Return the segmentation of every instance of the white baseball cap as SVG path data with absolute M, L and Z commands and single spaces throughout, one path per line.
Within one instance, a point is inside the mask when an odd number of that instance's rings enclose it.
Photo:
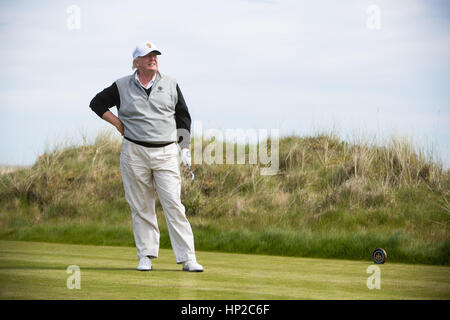
M 133 60 L 137 58 L 138 57 L 144 56 L 152 52 L 156 52 L 157 55 L 161 55 L 161 53 L 159 50 L 153 43 L 149 42 L 145 42 L 141 44 L 138 44 L 133 52 Z

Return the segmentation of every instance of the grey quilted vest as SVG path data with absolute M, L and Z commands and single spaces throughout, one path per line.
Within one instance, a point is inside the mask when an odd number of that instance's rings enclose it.
M 177 84 L 176 80 L 168 76 L 163 75 L 158 72 L 153 83 L 151 92 L 149 96 L 135 78 L 134 74 L 123 77 L 115 81 L 120 95 L 120 107 L 118 110 L 118 116 L 124 125 L 124 136 L 134 140 L 152 143 L 165 143 L 177 141 L 177 134 L 175 116 L 175 107 L 178 101 L 178 97 L 176 88 Z

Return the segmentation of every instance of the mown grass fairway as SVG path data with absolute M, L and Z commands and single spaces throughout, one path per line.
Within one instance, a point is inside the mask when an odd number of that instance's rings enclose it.
M 370 262 L 340 260 L 300 258 L 205 252 L 197 252 L 198 261 L 206 267 L 204 273 L 190 273 L 181 271 L 181 266 L 175 264 L 172 250 L 160 249 L 160 257 L 153 262 L 153 272 L 139 272 L 135 270 L 137 263 L 135 249 L 127 247 L 110 247 L 13 241 L 0 241 L 0 299 L 7 299 L 226 299 L 450 299 L 450 268 L 445 266 L 432 266 L 389 263 L 380 266 L 381 272 L 381 289 L 369 290 L 365 284 L 370 275 L 366 273 L 367 267 L 374 264 Z M 81 271 L 81 289 L 67 289 L 67 280 L 70 275 L 66 271 L 69 265 L 78 265 Z

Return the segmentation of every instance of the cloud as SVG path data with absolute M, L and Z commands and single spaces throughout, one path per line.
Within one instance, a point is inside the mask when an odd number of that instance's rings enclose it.
M 92 124 L 96 116 L 88 108 L 89 100 L 98 92 L 120 77 L 130 73 L 131 53 L 136 43 L 148 39 L 156 43 L 164 53 L 160 58 L 161 71 L 177 78 L 194 117 L 222 127 L 266 127 L 284 125 L 286 132 L 307 127 L 313 122 L 327 127 L 334 121 L 345 123 L 349 130 L 365 122 L 364 127 L 375 128 L 379 120 L 385 130 L 398 126 L 415 128 L 417 134 L 434 133 L 443 141 L 449 138 L 439 130 L 449 123 L 449 94 L 446 86 L 450 79 L 450 41 L 448 4 L 441 1 L 375 1 L 381 10 L 381 29 L 376 31 L 366 28 L 367 8 L 373 1 L 194 1 L 135 1 L 131 4 L 123 1 L 76 1 L 81 10 L 81 29 L 72 31 L 67 28 L 67 8 L 72 2 L 12 2 L 0 4 L 0 40 L 4 45 L 0 47 L 0 65 L 2 72 L 0 83 L 1 113 L 5 120 L 12 111 L 23 114 L 40 112 L 47 117 L 59 121 L 69 114 L 74 120 L 71 125 Z M 23 141 L 29 133 L 24 129 Z M 48 130 L 53 130 L 50 119 Z

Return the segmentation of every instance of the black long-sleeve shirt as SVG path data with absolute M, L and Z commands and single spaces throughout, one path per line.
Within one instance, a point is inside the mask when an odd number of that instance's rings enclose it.
M 115 106 L 119 109 L 120 107 L 120 98 L 119 91 L 115 82 L 111 85 L 100 92 L 91 100 L 90 104 L 90 108 L 101 118 L 106 111 Z M 191 130 L 191 119 L 185 100 L 177 83 L 176 89 L 178 97 L 178 101 L 175 107 L 175 118 L 177 130 L 180 129 L 184 129 L 190 132 Z M 183 143 L 182 139 L 178 141 L 182 147 L 190 144 L 188 140 Z M 149 97 L 153 86 L 148 89 L 144 89 Z

